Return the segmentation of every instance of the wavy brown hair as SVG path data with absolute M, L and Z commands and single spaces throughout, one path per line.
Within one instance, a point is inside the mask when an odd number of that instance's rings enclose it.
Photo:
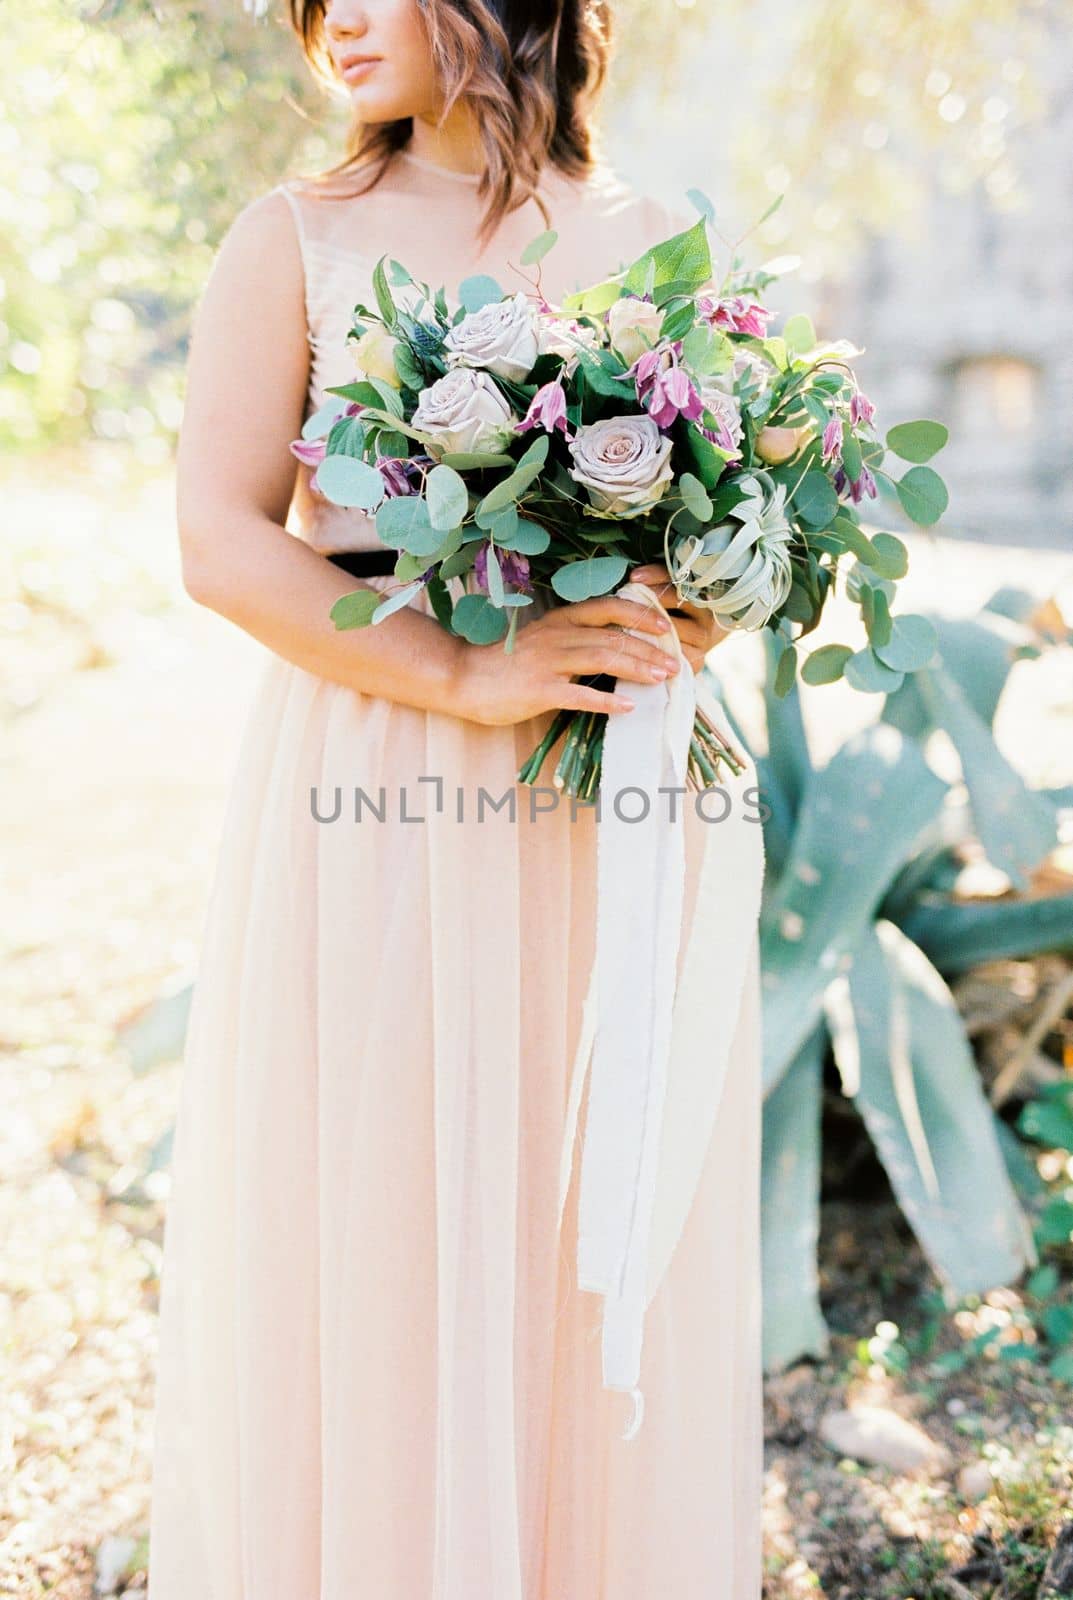
M 443 118 L 460 99 L 471 104 L 487 157 L 477 191 L 486 201 L 478 237 L 483 244 L 505 214 L 532 197 L 550 226 L 547 210 L 535 190 L 543 167 L 549 163 L 569 176 L 586 177 L 600 156 L 592 114 L 607 74 L 613 36 L 609 0 L 418 0 L 425 20 L 429 46 L 444 96 Z M 371 169 L 349 193 L 363 193 L 375 186 L 412 134 L 412 117 L 351 126 L 344 159 L 311 179 L 314 185 L 347 178 L 369 165 Z M 314 75 L 327 86 L 338 85 L 325 35 L 324 0 L 289 0 L 290 20 Z

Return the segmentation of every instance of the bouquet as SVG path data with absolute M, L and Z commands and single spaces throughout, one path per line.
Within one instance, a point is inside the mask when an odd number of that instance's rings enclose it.
M 488 275 L 465 279 L 455 309 L 396 261 L 381 256 L 372 275 L 376 307 L 354 306 L 350 333 L 357 380 L 328 390 L 333 399 L 308 419 L 292 451 L 315 469 L 310 486 L 336 504 L 373 513 L 380 541 L 398 553 L 393 591 L 362 589 L 339 598 L 330 613 L 338 629 L 380 624 L 424 587 L 440 624 L 475 644 L 513 647 L 519 612 L 541 594 L 548 603 L 572 602 L 618 590 L 631 566 L 663 561 L 681 602 L 709 608 L 725 629 L 771 629 L 779 642 L 774 690 L 787 694 L 797 673 L 798 643 L 816 627 L 840 571 L 867 631 L 863 648 L 831 643 L 806 655 L 801 677 L 816 684 L 843 678 L 863 692 L 889 692 L 932 657 L 936 639 L 926 618 L 894 613 L 895 584 L 907 567 L 905 544 L 889 532 L 865 532 L 861 510 L 883 490 L 919 525 L 935 524 L 948 504 L 944 482 L 926 462 L 946 443 L 946 428 L 932 421 L 903 422 L 881 439 L 850 362 L 861 352 L 845 341 L 820 342 L 807 315 L 791 316 L 777 335 L 763 297 L 779 265 L 749 271 L 733 246 L 725 273 L 715 281 L 708 231 L 712 213 L 707 201 L 696 225 L 654 244 L 625 269 L 551 306 L 541 292 L 539 263 L 556 242 L 555 231 L 542 232 L 522 253 L 521 265 L 537 267 L 534 291 L 508 294 Z M 517 777 L 535 784 L 546 756 L 562 741 L 553 781 L 572 798 L 591 803 L 598 791 L 606 713 L 562 710 Z M 743 763 L 698 701 L 688 751 L 688 783 L 702 789 Z M 885 465 L 889 453 L 908 465 L 895 479 Z M 600 688 L 615 687 L 602 673 L 581 679 Z

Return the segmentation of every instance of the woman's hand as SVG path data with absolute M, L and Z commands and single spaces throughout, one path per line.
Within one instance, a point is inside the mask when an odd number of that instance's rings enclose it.
M 684 654 L 694 673 L 700 672 L 709 651 L 726 637 L 728 631 L 720 626 L 709 609 L 677 601 L 675 588 L 666 565 L 662 563 L 651 563 L 633 569 L 627 575 L 629 581 L 640 583 L 651 589 L 670 616 L 678 634 Z
M 673 648 L 668 620 L 650 606 L 609 595 L 556 606 L 518 628 L 511 653 L 504 650 L 502 642 L 485 646 L 468 646 L 463 657 L 457 694 L 460 716 L 488 725 L 505 725 L 523 721 L 552 709 L 564 708 L 621 714 L 634 708 L 627 696 L 570 681 L 578 676 L 600 674 L 640 683 L 660 682 L 680 669 Z M 651 635 L 651 640 L 624 633 L 626 627 Z

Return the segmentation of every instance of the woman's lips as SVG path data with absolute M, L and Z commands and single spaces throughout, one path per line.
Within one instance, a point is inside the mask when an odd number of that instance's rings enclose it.
M 380 58 L 372 58 L 367 60 L 354 61 L 342 67 L 341 74 L 346 82 L 350 83 L 363 80 L 380 62 Z

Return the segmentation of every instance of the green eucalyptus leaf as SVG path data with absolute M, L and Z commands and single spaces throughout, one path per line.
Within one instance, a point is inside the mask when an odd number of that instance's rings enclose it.
M 873 649 L 884 665 L 898 673 L 912 673 L 928 665 L 935 655 L 938 640 L 934 626 L 926 617 L 911 614 L 890 619 L 889 635 L 885 642 L 872 637 Z
M 810 470 L 804 476 L 792 498 L 793 508 L 800 520 L 818 529 L 828 527 L 837 516 L 839 505 L 837 494 L 831 481 L 825 472 L 818 470 Z
M 463 523 L 468 510 L 468 491 L 464 480 L 452 467 L 440 463 L 429 472 L 426 482 L 425 493 L 431 524 L 436 529 L 445 532 Z
M 500 302 L 505 298 L 504 291 L 495 279 L 485 274 L 475 274 L 465 279 L 459 286 L 458 299 L 465 313 L 470 314 L 479 310 L 486 305 Z
M 904 674 L 892 670 L 882 662 L 871 648 L 866 648 L 851 656 L 844 666 L 844 676 L 853 688 L 863 693 L 890 694 L 902 686 Z
M 339 631 L 363 627 L 370 623 L 382 597 L 379 591 L 369 588 L 365 588 L 343 595 L 333 605 L 329 613 L 330 618 Z
M 942 479 L 931 468 L 924 466 L 914 466 L 895 483 L 897 495 L 907 515 L 920 526 L 931 526 L 938 522 L 947 509 L 949 501 L 948 492 Z
M 892 638 L 892 620 L 886 595 L 880 590 L 872 589 L 872 616 L 868 632 L 870 644 L 873 650 L 887 666 L 891 666 L 893 670 L 899 670 L 895 662 L 884 660 L 883 647 L 888 646 Z
M 363 461 L 348 455 L 329 455 L 318 465 L 316 474 L 318 490 L 333 504 L 370 511 L 377 507 L 384 499 L 386 490 L 382 475 L 376 468 Z
M 390 547 L 404 549 L 413 554 L 432 556 L 443 541 L 443 533 L 432 526 L 426 502 L 418 496 L 400 496 L 389 499 L 381 506 L 376 515 L 377 532 L 382 542 Z
M 551 577 L 551 587 L 565 601 L 576 602 L 609 592 L 619 584 L 625 575 L 629 564 L 626 558 L 621 556 L 603 556 L 573 562 L 558 569 Z
M 497 531 L 495 535 L 496 541 L 501 547 L 529 556 L 541 555 L 550 545 L 551 537 L 547 529 L 529 519 L 517 518 L 513 531 L 504 533 Z
M 537 236 L 526 245 L 519 258 L 521 265 L 531 265 L 540 261 L 557 242 L 558 234 L 556 230 L 546 230 Z
M 851 648 L 840 644 L 829 644 L 811 652 L 802 666 L 801 677 L 809 685 L 820 685 L 834 682 L 841 678 L 846 663 L 854 653 Z
M 814 349 L 817 343 L 816 333 L 810 318 L 804 314 L 797 314 L 788 319 L 782 331 L 782 337 L 787 348 L 796 355 Z
M 678 487 L 684 503 L 689 511 L 702 523 L 706 524 L 711 520 L 713 505 L 704 485 L 698 477 L 689 472 L 684 472 L 680 478 Z
M 797 672 L 797 653 L 792 645 L 787 644 L 778 660 L 773 688 L 773 692 L 777 698 L 782 699 L 788 695 L 795 684 Z
M 494 606 L 488 597 L 482 594 L 464 595 L 454 606 L 453 624 L 454 632 L 473 644 L 484 645 L 496 642 L 503 637 L 509 624 L 508 618 L 503 610 Z
M 919 420 L 896 425 L 886 434 L 886 445 L 889 450 L 903 460 L 915 463 L 926 463 L 948 442 L 948 430 L 942 423 L 926 420 Z
M 868 564 L 883 578 L 894 580 L 904 577 L 908 569 L 908 553 L 903 541 L 890 533 L 879 532 L 871 536 L 872 556 Z

